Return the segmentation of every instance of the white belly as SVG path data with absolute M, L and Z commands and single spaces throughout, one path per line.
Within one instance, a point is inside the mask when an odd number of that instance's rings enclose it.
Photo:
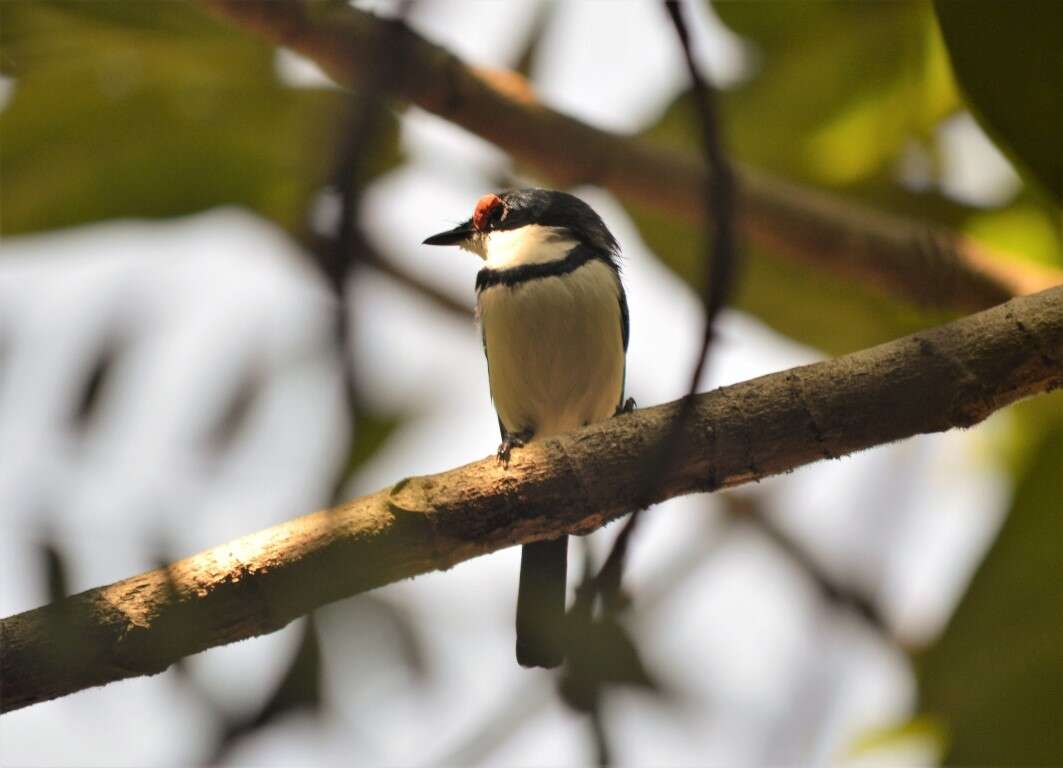
M 492 397 L 503 426 L 511 433 L 531 430 L 537 438 L 568 431 L 612 416 L 621 400 L 624 375 L 624 351 L 621 331 L 618 279 L 605 263 L 590 261 L 567 275 L 533 280 L 510 287 L 498 284 L 479 293 L 478 309 L 483 328 Z

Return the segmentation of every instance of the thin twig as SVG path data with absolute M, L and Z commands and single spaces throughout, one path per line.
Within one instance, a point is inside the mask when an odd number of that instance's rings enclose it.
M 691 373 L 686 396 L 671 428 L 661 443 L 654 463 L 655 471 L 650 474 L 650 485 L 665 474 L 676 457 L 678 438 L 693 410 L 694 396 L 703 374 L 713 336 L 714 323 L 730 297 L 738 267 L 738 257 L 735 246 L 735 192 L 734 173 L 722 145 L 713 89 L 702 76 L 693 56 L 689 34 L 678 2 L 668 0 L 664 4 L 673 25 L 685 58 L 702 130 L 702 141 L 709 172 L 703 195 L 706 219 L 715 223 L 712 235 L 706 240 L 705 279 L 701 295 L 704 314 L 704 326 L 701 343 Z M 595 581 L 596 591 L 601 594 L 606 605 L 616 604 L 627 554 L 632 536 L 655 489 L 648 487 L 640 497 L 640 503 L 623 527 Z
M 363 250 L 361 263 L 372 268 L 401 285 L 408 288 L 440 309 L 458 319 L 466 321 L 473 320 L 474 310 L 470 304 L 454 296 L 449 292 L 431 284 L 389 259 L 382 256 L 375 251 L 367 248 Z
M 591 732 L 595 755 L 595 766 L 609 766 L 614 764 L 607 731 L 602 710 L 602 696 L 600 692 L 589 714 L 589 727 Z
M 679 2 L 669 0 L 665 5 L 681 44 L 693 88 L 694 104 L 699 117 L 702 143 L 709 171 L 704 197 L 706 219 L 714 224 L 713 235 L 707 242 L 705 283 L 702 288 L 702 302 L 705 315 L 703 336 L 697 362 L 692 372 L 688 388 L 689 395 L 695 394 L 706 363 L 708 350 L 713 338 L 713 327 L 720 312 L 730 299 L 739 265 L 735 241 L 735 177 L 730 161 L 723 147 L 714 89 L 703 78 L 694 59 L 688 32 Z
M 455 748 L 448 750 L 441 756 L 434 757 L 425 765 L 475 765 L 480 763 L 546 708 L 553 699 L 548 693 L 547 679 L 541 676 L 534 676 L 526 679 L 523 684 L 507 692 L 502 699 L 504 703 L 492 708 L 486 718 Z M 699 539 L 695 547 L 686 549 L 669 561 L 667 570 L 654 573 L 654 581 L 649 590 L 641 593 L 635 619 L 652 626 L 654 613 L 665 606 L 668 598 L 676 594 L 682 587 L 718 549 L 724 539 L 721 534 L 710 539 Z M 585 575 L 584 582 L 589 584 L 589 577 Z

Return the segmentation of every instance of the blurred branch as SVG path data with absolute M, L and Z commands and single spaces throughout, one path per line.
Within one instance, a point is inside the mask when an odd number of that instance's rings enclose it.
M 423 762 L 423 766 L 472 766 L 481 764 L 519 731 L 530 723 L 552 701 L 553 691 L 550 679 L 544 676 L 524 677 L 521 683 L 505 691 L 487 711 L 484 721 L 478 724 L 469 736 L 465 737 L 457 747 Z
M 534 13 L 534 17 L 512 68 L 526 78 L 531 76 L 537 60 L 541 53 L 542 45 L 551 25 L 558 14 L 559 6 L 554 3 L 540 3 Z
M 373 250 L 366 250 L 362 256 L 362 262 L 401 285 L 409 289 L 458 319 L 471 320 L 475 314 L 471 303 L 465 302 L 441 289 L 428 283 L 413 273 L 401 267 L 391 260 L 383 257 Z
M 737 169 L 739 234 L 778 253 L 881 288 L 919 304 L 965 311 L 973 311 L 1063 282 L 1063 271 L 1019 263 L 957 234 L 859 206 L 839 197 L 742 168 Z M 632 202 L 695 222 L 704 222 L 703 190 L 709 181 L 705 163 L 691 155 L 600 130 L 539 103 L 527 79 L 513 71 L 473 67 L 404 27 L 402 32 L 406 53 L 402 75 L 388 80 L 391 94 L 451 121 L 505 149 L 515 159 L 560 185 L 597 184 Z M 373 75 L 373 41 L 388 31 L 387 23 L 364 11 L 338 5 L 307 15 L 292 12 L 297 3 L 202 0 L 210 8 L 279 45 L 284 45 L 313 60 L 341 84 L 360 85 Z
M 600 698 L 589 714 L 590 726 L 594 748 L 594 760 L 593 765 L 600 766 L 609 766 L 615 764 L 610 746 L 607 728 L 605 724 L 604 715 L 602 711 L 602 704 Z
M 360 250 L 355 268 L 368 267 L 422 297 L 447 313 L 464 320 L 471 320 L 475 314 L 471 302 L 467 302 L 426 281 L 419 276 L 378 252 L 362 237 L 358 244 Z M 316 251 L 322 247 L 317 237 L 305 236 L 302 241 L 307 248 Z
M 729 494 L 725 496 L 727 510 L 735 519 L 752 523 L 769 542 L 792 563 L 801 569 L 814 585 L 822 598 L 833 605 L 850 610 L 880 636 L 898 648 L 904 648 L 905 644 L 898 638 L 873 598 L 835 578 L 820 563 L 815 554 L 783 530 L 761 507 L 757 500 L 751 497 Z
M 205 765 L 214 766 L 225 764 L 240 741 L 283 716 L 298 711 L 317 713 L 323 708 L 321 687 L 323 675 L 320 642 L 313 615 L 305 620 L 300 641 L 295 655 L 288 665 L 287 671 L 272 693 L 257 710 L 243 716 L 223 718 L 220 737 Z
M 159 569 L 2 620 L 0 624 L 0 710 L 12 710 L 115 680 L 161 672 L 180 657 L 274 630 L 328 602 L 511 546 L 570 533 L 585 534 L 632 510 L 652 468 L 647 459 L 670 428 L 681 404 L 674 402 L 619 417 L 523 448 L 504 469 L 491 457 L 437 475 L 407 478 L 380 492 L 264 530 Z M 780 372 L 697 396 L 693 413 L 678 436 L 677 460 L 653 485 L 654 503 L 683 494 L 736 486 L 808 464 L 919 434 L 972 426 L 1012 401 L 1063 386 L 1063 286 L 842 358 Z

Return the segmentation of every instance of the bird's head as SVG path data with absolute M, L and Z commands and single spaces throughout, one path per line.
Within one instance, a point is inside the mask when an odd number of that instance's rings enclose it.
M 584 245 L 612 260 L 618 254 L 618 244 L 599 216 L 583 200 L 564 192 L 541 189 L 521 189 L 483 195 L 477 202 L 470 218 L 452 229 L 433 235 L 423 242 L 428 245 L 456 245 L 477 254 L 492 266 L 502 267 L 517 264 L 563 257 L 573 246 Z

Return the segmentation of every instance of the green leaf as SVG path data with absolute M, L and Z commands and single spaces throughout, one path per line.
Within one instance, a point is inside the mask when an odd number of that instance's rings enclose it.
M 1063 204 L 1063 45 L 1060 40 L 1063 27 L 1063 4 L 1055 0 L 1026 0 L 1020 3 L 980 2 L 959 2 L 955 0 L 934 0 L 940 26 L 956 76 L 976 119 L 1025 176 L 1032 179 L 1059 204 Z
M 728 145 L 745 162 L 803 181 L 831 186 L 851 184 L 877 174 L 891 165 L 911 136 L 927 136 L 941 118 L 958 108 L 958 101 L 930 6 L 924 2 L 805 2 L 788 0 L 772 3 L 717 2 L 713 5 L 724 23 L 750 43 L 759 66 L 753 78 L 721 96 L 721 110 L 726 117 Z
M 757 67 L 751 79 L 720 95 L 728 149 L 735 159 L 778 176 L 829 189 L 850 200 L 918 221 L 948 226 L 1022 258 L 1052 264 L 1061 264 L 1058 214 L 1026 189 L 1001 209 L 979 209 L 949 199 L 934 187 L 921 193 L 904 187 L 896 180 L 898 162 L 915 141 L 934 154 L 937 124 L 960 106 L 931 6 L 926 2 L 799 2 L 787 0 L 773 3 L 716 2 L 714 6 L 721 19 L 751 45 Z M 914 305 L 873 286 L 844 279 L 823 268 L 794 262 L 769 250 L 742 243 L 746 266 L 734 303 L 782 333 L 836 355 L 885 341 L 952 318 L 951 314 Z M 699 290 L 705 253 L 704 233 L 698 228 L 661 213 L 630 204 L 626 206 L 650 249 L 691 286 Z M 644 134 L 649 140 L 701 154 L 699 131 L 691 99 L 686 93 L 678 98 Z
M 403 419 L 397 416 L 373 413 L 364 407 L 358 407 L 354 430 L 354 439 L 347 459 L 345 476 L 349 478 L 384 445 L 402 423 Z
M 860 735 L 844 752 L 844 758 L 854 759 L 879 757 L 879 761 L 888 760 L 890 751 L 901 749 L 909 745 L 921 745 L 938 756 L 944 751 L 945 736 L 940 723 L 930 718 L 916 718 L 893 726 L 869 730 Z
M 939 641 L 917 660 L 922 709 L 946 724 L 950 747 L 943 763 L 950 765 L 1055 765 L 1063 756 L 1063 582 L 1060 571 L 1063 539 L 1063 401 L 1058 395 L 1045 402 L 1033 449 L 1022 452 L 1028 461 L 1019 478 L 1006 522 Z
M 1060 225 L 1060 211 L 1046 202 L 1043 197 L 1027 190 L 1003 207 L 989 210 L 975 210 L 965 217 L 960 226 L 965 233 L 974 239 L 1021 259 L 1053 266 L 1063 266 L 1063 229 Z
M 586 616 L 576 611 L 571 611 L 566 617 L 566 661 L 561 680 L 560 691 L 563 699 L 575 710 L 589 712 L 594 708 L 603 689 L 609 686 L 627 686 L 655 693 L 662 693 L 658 683 L 645 666 L 636 642 L 628 629 L 611 614 L 595 617 Z
M 64 227 L 115 217 L 159 217 L 180 215 L 223 204 L 242 204 L 292 230 L 300 228 L 309 199 L 327 180 L 345 96 L 334 90 L 289 88 L 276 76 L 273 49 L 205 14 L 196 4 L 148 0 L 135 3 L 93 2 L 24 2 L 0 4 L 4 72 L 15 78 L 13 96 L 0 114 L 0 164 L 3 168 L 0 230 L 5 235 Z M 392 121 L 386 146 L 373 148 L 373 173 L 397 161 L 396 130 Z
M 377 413 L 363 404 L 356 401 L 347 416 L 350 426 L 350 437 L 346 456 L 337 474 L 331 496 L 333 503 L 337 504 L 344 500 L 344 491 L 363 466 L 390 438 L 404 420 L 402 416 Z

